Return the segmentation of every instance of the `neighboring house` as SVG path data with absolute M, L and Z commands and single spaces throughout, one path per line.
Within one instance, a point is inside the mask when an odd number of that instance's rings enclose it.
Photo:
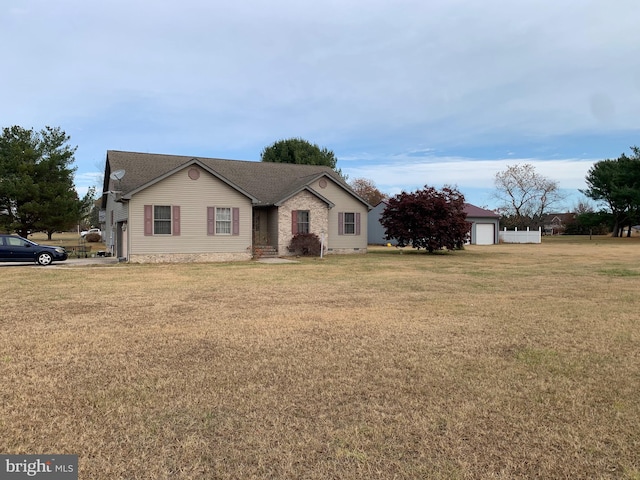
M 551 213 L 543 215 L 541 219 L 541 222 L 543 226 L 542 230 L 545 235 L 555 235 L 564 233 L 567 225 L 575 220 L 576 214 L 567 212 L 568 213 Z
M 486 245 L 498 243 L 499 220 L 500 216 L 497 213 L 477 207 L 471 204 L 465 203 L 464 210 L 467 216 L 467 221 L 471 223 L 470 240 L 470 244 Z M 383 201 L 369 211 L 368 230 L 368 234 L 369 244 L 376 245 L 386 244 L 387 242 L 396 243 L 392 240 L 387 240 L 385 230 L 380 222 L 380 218 L 387 204 Z
M 325 253 L 367 253 L 367 212 L 371 207 L 353 192 L 340 176 L 329 167 L 321 166 L 258 162 L 115 151 L 109 150 L 107 154 L 104 177 L 102 205 L 104 212 L 103 237 L 112 254 L 131 262 L 182 262 L 246 260 L 270 251 L 280 256 L 292 255 L 288 248 L 294 233 L 313 233 L 324 239 Z
M 368 243 L 372 245 L 384 245 L 391 241 L 386 239 L 386 233 L 385 229 L 380 222 L 382 214 L 387 205 L 386 201 L 381 201 L 368 212 Z
M 640 225 L 633 225 L 635 226 L 631 226 L 631 232 L 630 236 L 638 236 L 640 233 Z M 626 237 L 629 233 L 629 227 L 623 227 L 621 230 L 621 235 Z

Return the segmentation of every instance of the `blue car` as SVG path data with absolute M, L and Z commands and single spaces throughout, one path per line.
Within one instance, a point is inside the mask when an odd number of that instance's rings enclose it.
M 16 235 L 4 235 L 0 234 L 0 262 L 35 262 L 41 265 L 45 266 L 50 264 L 54 261 L 63 261 L 68 258 L 68 254 L 64 248 L 51 246 L 41 245 Z

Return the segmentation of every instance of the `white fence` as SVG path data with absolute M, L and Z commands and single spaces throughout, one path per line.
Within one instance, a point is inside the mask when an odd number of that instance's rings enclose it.
M 518 231 L 517 227 L 514 231 L 509 231 L 505 228 L 503 231 L 499 231 L 499 241 L 502 243 L 541 243 L 541 228 L 531 231 L 528 227 L 526 231 Z

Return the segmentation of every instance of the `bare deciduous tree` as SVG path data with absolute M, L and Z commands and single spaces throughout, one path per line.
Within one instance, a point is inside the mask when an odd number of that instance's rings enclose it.
M 496 189 L 494 196 L 500 203 L 499 208 L 503 215 L 512 218 L 516 224 L 523 221 L 532 223 L 536 226 L 544 214 L 549 212 L 550 207 L 564 198 L 560 192 L 557 182 L 537 173 L 533 165 L 529 164 L 508 165 L 506 170 L 496 173 L 494 182 Z

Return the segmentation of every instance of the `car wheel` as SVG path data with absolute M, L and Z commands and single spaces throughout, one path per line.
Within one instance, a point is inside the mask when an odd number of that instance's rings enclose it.
M 37 263 L 43 266 L 46 266 L 52 263 L 53 259 L 53 258 L 51 254 L 46 252 L 43 252 L 38 255 L 37 259 Z

